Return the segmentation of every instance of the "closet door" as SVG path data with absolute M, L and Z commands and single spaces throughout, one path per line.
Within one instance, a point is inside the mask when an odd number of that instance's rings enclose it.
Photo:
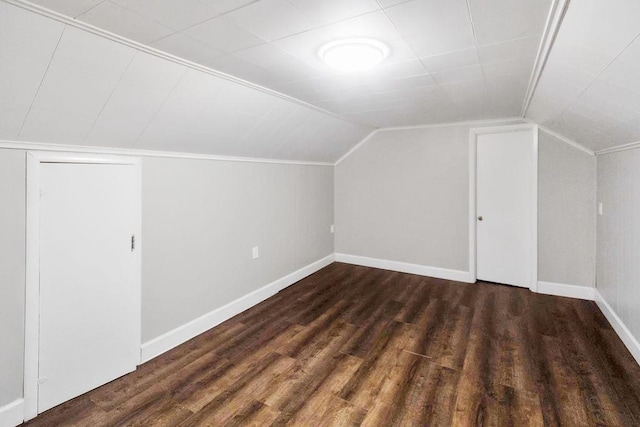
M 132 247 L 132 239 L 136 229 L 136 203 L 140 203 L 136 190 L 136 169 L 133 165 L 66 163 L 42 163 L 40 167 L 40 309 L 39 324 L 38 413 L 46 410 L 134 370 L 139 360 L 139 331 L 140 313 L 135 256 Z
M 533 197 L 536 160 L 533 130 L 481 134 L 477 136 L 477 278 L 480 280 L 531 288 L 534 264 L 532 263 L 535 234 L 534 221 L 535 201 Z

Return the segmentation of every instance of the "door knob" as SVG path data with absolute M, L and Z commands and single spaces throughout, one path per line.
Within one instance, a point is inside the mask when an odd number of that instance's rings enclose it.
M 483 217 L 481 216 L 479 216 L 477 217 L 478 221 L 483 221 Z

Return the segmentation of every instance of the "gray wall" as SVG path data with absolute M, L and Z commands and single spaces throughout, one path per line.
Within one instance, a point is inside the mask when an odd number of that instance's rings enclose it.
M 143 197 L 143 342 L 152 339 L 315 261 L 333 253 L 333 235 L 329 232 L 333 219 L 333 167 L 150 158 L 143 158 Z M 260 246 L 260 258 L 252 260 L 253 246 Z
M 599 292 L 617 314 L 636 339 L 640 339 L 640 162 L 640 149 L 597 156 L 598 182 L 597 201 L 603 203 L 603 216 L 598 216 L 597 237 L 597 288 Z
M 26 160 L 24 151 L 0 149 L 0 407 L 21 397 L 23 388 L 25 281 L 25 169 Z
M 564 143 L 546 132 L 539 131 L 539 188 L 538 249 L 539 275 L 538 279 L 542 281 L 591 287 L 595 286 L 594 279 L 595 266 L 596 192 L 596 157 Z
M 175 159 L 144 158 L 142 162 L 143 178 L 143 342 L 152 339 L 315 261 L 333 253 L 333 235 L 329 232 L 333 220 L 333 167 Z M 0 149 L 0 407 L 22 397 L 24 332 L 25 252 L 25 151 Z M 260 246 L 260 258 L 252 261 L 251 250 L 253 246 Z
M 443 126 L 428 128 L 379 132 L 345 159 L 335 168 L 336 228 L 336 252 L 468 272 L 468 238 L 469 126 Z
M 379 132 L 338 165 L 335 170 L 336 224 L 336 252 L 468 272 L 468 202 L 469 126 L 444 126 L 429 128 Z M 595 245 L 594 236 L 595 158 L 540 131 L 539 179 L 539 280 L 593 287 Z

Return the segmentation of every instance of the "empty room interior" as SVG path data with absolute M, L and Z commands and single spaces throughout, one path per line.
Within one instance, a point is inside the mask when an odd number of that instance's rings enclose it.
M 640 0 L 0 0 L 0 426 L 640 426 Z

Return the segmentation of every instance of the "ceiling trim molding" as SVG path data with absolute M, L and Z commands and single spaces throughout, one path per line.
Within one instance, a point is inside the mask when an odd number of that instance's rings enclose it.
M 406 130 L 430 128 L 443 127 L 468 126 L 500 123 L 509 124 L 512 122 L 519 122 L 526 121 L 521 117 L 506 117 L 508 118 L 493 119 L 471 120 L 465 121 L 443 122 L 431 124 L 417 125 L 406 126 L 390 127 L 380 128 L 379 131 L 391 131 Z
M 432 124 L 418 125 L 398 127 L 390 127 L 375 129 L 335 162 L 335 167 L 356 151 L 378 133 L 388 131 L 394 131 L 409 130 L 433 128 L 444 127 L 469 126 L 478 126 L 496 124 L 503 124 L 507 125 L 519 122 L 531 122 L 520 117 L 509 117 L 511 118 L 468 121 L 448 122 Z
M 640 141 L 630 143 L 600 150 L 596 151 L 595 154 L 597 156 L 609 154 L 636 149 L 640 148 Z
M 571 0 L 553 0 L 545 26 L 532 72 L 520 115 L 525 118 L 548 58 Z
M 62 14 L 25 0 L 0 0 L 4 2 L 65 24 L 130 47 L 135 49 L 198 71 L 242 85 L 299 105 L 347 122 L 362 126 L 372 127 L 369 125 L 343 116 L 299 99 L 248 81 L 179 57 L 132 40 L 127 38 L 72 18 Z
M 592 156 L 595 156 L 597 153 L 590 149 L 552 130 L 542 125 L 538 125 L 539 129 L 561 141 L 583 152 Z M 528 119 L 524 119 L 530 123 L 535 124 L 535 122 Z
M 258 163 L 273 164 L 316 166 L 329 166 L 333 167 L 335 163 L 327 162 L 318 162 L 310 161 L 239 157 L 219 155 L 197 154 L 191 153 L 162 151 L 146 150 L 126 148 L 116 148 L 83 146 L 45 143 L 39 143 L 4 140 L 0 140 L 0 149 L 9 149 L 31 151 L 45 151 L 75 153 L 96 154 L 119 155 L 141 157 L 172 158 L 182 159 L 205 160 L 231 162 Z

